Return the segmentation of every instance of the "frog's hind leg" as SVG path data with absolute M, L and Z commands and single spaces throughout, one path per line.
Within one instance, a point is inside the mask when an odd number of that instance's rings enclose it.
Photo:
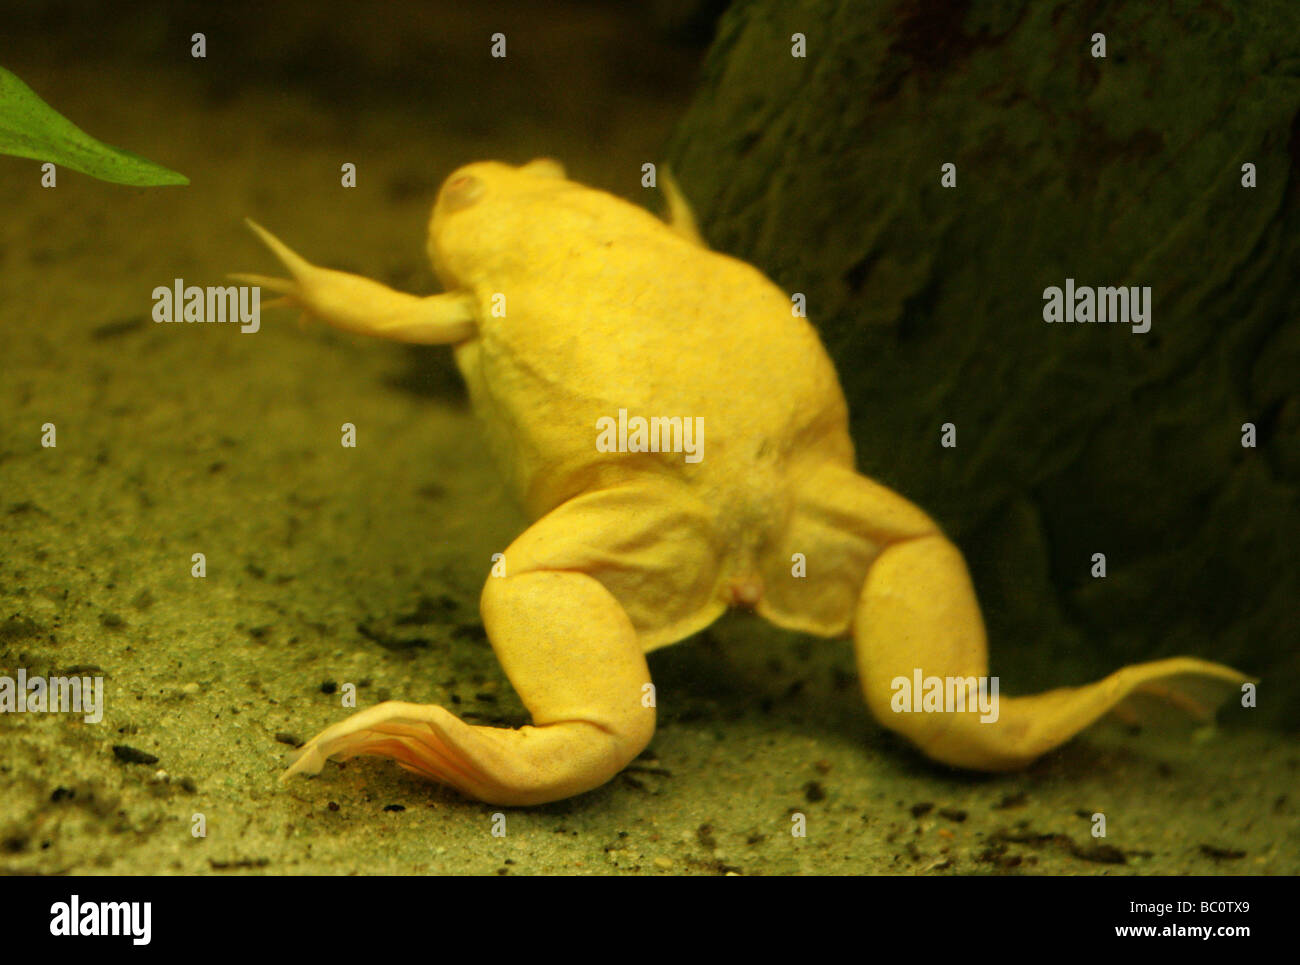
M 881 723 L 905 736 L 930 757 L 955 766 L 994 771 L 1018 768 L 1074 736 L 1131 696 L 1163 697 L 1202 717 L 1209 716 L 1216 704 L 1248 680 L 1232 668 L 1185 656 L 1127 666 L 1092 684 L 1024 697 L 1002 697 L 989 683 L 985 631 L 966 568 L 958 549 L 939 533 L 887 546 L 868 573 L 854 616 L 854 636 L 860 675 L 870 709 Z M 923 689 L 942 686 L 944 695 L 931 713 L 922 693 L 910 692 L 920 678 Z
M 483 597 L 483 616 L 488 633 L 506 671 L 532 715 L 533 724 L 516 729 L 470 725 L 441 706 L 386 701 L 330 727 L 306 745 L 286 775 L 318 772 L 326 759 L 365 755 L 391 758 L 407 769 L 488 803 L 521 806 L 557 800 L 589 790 L 610 780 L 645 747 L 654 731 L 655 711 L 641 702 L 649 672 L 633 626 L 612 596 L 595 580 L 581 573 L 537 572 L 489 580 Z
M 505 576 L 488 578 L 481 604 L 484 625 L 500 663 L 532 717 L 533 724 L 516 729 L 469 725 L 442 707 L 388 702 L 358 713 L 328 729 L 306 745 L 288 773 L 317 773 L 327 758 L 369 755 L 392 758 L 405 768 L 491 804 L 528 805 L 563 799 L 608 782 L 648 745 L 655 728 L 655 703 L 643 649 L 657 629 L 633 624 L 638 606 L 628 611 L 603 580 L 621 592 L 625 584 L 646 597 L 645 607 L 674 596 L 657 587 L 660 574 L 685 581 L 693 569 L 673 548 L 673 508 L 650 492 L 594 492 L 571 500 L 528 529 L 504 553 Z
M 1231 668 L 1186 656 L 1127 666 L 1094 683 L 1025 697 L 1002 697 L 989 686 L 987 648 L 983 622 L 964 560 L 955 546 L 913 506 L 891 490 L 837 466 L 820 473 L 813 497 L 823 518 L 840 520 L 849 539 L 874 541 L 879 551 L 868 567 L 852 616 L 852 631 L 861 681 L 869 708 L 880 723 L 907 738 L 933 759 L 956 766 L 993 771 L 1018 768 L 1067 740 L 1130 697 L 1162 697 L 1203 715 L 1249 679 Z M 926 701 L 924 693 L 911 693 L 919 678 L 925 691 L 941 685 L 945 699 Z M 985 683 L 986 711 L 979 706 L 980 684 Z
M 457 292 L 421 297 L 399 292 L 362 276 L 318 267 L 309 263 L 268 231 L 249 219 L 247 224 L 272 251 L 292 276 L 288 279 L 241 273 L 231 274 L 232 279 L 266 289 L 283 296 L 265 307 L 282 304 L 301 308 L 303 312 L 344 330 L 418 344 L 452 344 L 472 337 L 477 331 L 472 298 L 468 294 Z

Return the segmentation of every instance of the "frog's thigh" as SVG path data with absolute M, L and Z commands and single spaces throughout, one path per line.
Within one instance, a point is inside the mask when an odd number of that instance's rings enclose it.
M 635 629 L 644 650 L 649 651 L 704 629 L 727 609 L 718 591 L 720 552 L 712 522 L 712 513 L 690 491 L 670 480 L 649 477 L 606 489 L 585 493 L 563 504 L 522 534 L 503 554 L 507 575 L 544 570 L 581 572 L 595 579 L 616 599 Z
M 979 708 L 975 686 L 989 674 L 985 628 L 962 554 L 912 504 L 885 488 L 861 477 L 858 483 L 845 482 L 832 494 L 817 497 L 828 520 L 835 513 L 851 512 L 842 522 L 849 531 L 879 544 L 879 552 L 869 564 L 853 614 L 852 627 L 861 681 L 869 708 L 881 724 L 904 735 L 932 758 L 954 765 L 985 770 L 1004 770 L 1022 766 L 1078 733 L 1132 694 L 1169 698 L 1202 714 L 1247 679 L 1233 669 L 1193 658 L 1174 658 L 1126 667 L 1091 685 L 1054 690 L 1037 696 L 1010 698 L 998 696 L 987 712 Z M 955 680 L 963 700 L 928 713 L 919 693 L 907 696 L 918 674 L 925 679 Z

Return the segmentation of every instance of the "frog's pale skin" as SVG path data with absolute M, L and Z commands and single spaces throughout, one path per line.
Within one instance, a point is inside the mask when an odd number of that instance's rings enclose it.
M 929 517 L 897 494 L 856 472 L 844 398 L 835 371 L 811 324 L 793 313 L 789 296 L 749 264 L 706 249 L 681 193 L 666 179 L 669 225 L 635 205 L 568 180 L 558 163 L 543 159 L 517 167 L 487 161 L 455 171 L 440 190 L 430 221 L 428 252 L 447 293 L 417 298 L 361 277 L 310 265 L 257 225 L 252 225 L 293 277 L 234 276 L 282 294 L 282 301 L 342 329 L 414 343 L 451 344 L 490 443 L 533 522 L 504 552 L 505 576 L 489 576 L 480 601 L 483 621 L 498 659 L 534 722 L 516 730 L 468 724 L 441 706 L 388 701 L 352 715 L 308 741 L 287 773 L 318 773 L 326 759 L 375 754 L 490 804 L 532 805 L 578 794 L 608 782 L 649 744 L 656 722 L 645 653 L 703 630 L 730 606 L 747 606 L 780 627 L 829 637 L 852 634 L 865 699 L 874 717 L 939 762 L 988 772 L 1018 768 L 1067 740 L 1133 694 L 1159 694 L 1202 714 L 1213 707 L 1198 700 L 1208 682 L 1223 696 L 1248 680 L 1232 668 L 1185 656 L 1128 666 L 1091 685 L 1000 701 L 996 722 L 982 722 L 979 712 L 897 713 L 890 707 L 895 677 L 982 677 L 988 674 L 985 629 L 963 558 Z M 597 447 L 598 421 L 622 410 L 630 416 L 703 418 L 702 460 L 689 463 L 680 452 L 603 452 Z M 504 296 L 505 316 L 492 312 L 497 295 Z

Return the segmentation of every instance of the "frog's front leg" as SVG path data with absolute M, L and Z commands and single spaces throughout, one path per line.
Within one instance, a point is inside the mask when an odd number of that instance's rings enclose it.
M 1249 679 L 1232 668 L 1187 656 L 1127 666 L 1092 684 L 1021 697 L 998 696 L 990 714 L 977 709 L 977 692 L 968 686 L 988 677 L 988 660 L 984 624 L 961 552 L 917 509 L 895 493 L 842 467 L 827 467 L 810 479 L 802 509 L 808 518 L 838 525 L 843 541 L 876 546 L 865 573 L 850 619 L 861 682 L 870 711 L 883 725 L 905 736 L 933 759 L 961 767 L 993 771 L 1016 769 L 1072 737 L 1131 696 L 1160 697 L 1200 716 L 1209 716 L 1217 703 Z M 912 693 L 910 702 L 894 699 L 906 688 L 913 688 L 919 671 L 920 679 L 952 680 L 964 694 L 967 711 L 945 706 L 928 713 L 921 694 Z M 838 546 L 826 550 L 834 559 Z
M 474 336 L 477 330 L 473 300 L 467 293 L 457 292 L 421 297 L 399 292 L 362 276 L 318 267 L 304 260 L 270 233 L 250 219 L 248 225 L 275 254 L 292 276 L 289 280 L 242 273 L 231 274 L 232 279 L 259 286 L 282 295 L 281 302 L 301 308 L 306 313 L 344 330 L 418 344 L 452 344 Z
M 659 173 L 668 209 L 668 225 L 677 234 L 702 248 L 708 249 L 708 245 L 701 233 L 693 210 L 668 167 L 664 165 Z
M 628 507 L 646 505 L 636 494 L 596 493 L 572 499 L 528 529 L 504 554 L 506 576 L 488 578 L 481 604 L 485 628 L 503 669 L 533 718 L 533 725 L 512 729 L 469 725 L 441 707 L 390 702 L 365 710 L 331 727 L 307 744 L 288 773 L 318 773 L 326 758 L 371 755 L 392 758 L 407 769 L 493 804 L 528 805 L 561 799 L 596 787 L 610 780 L 650 742 L 655 726 L 654 699 L 648 699 L 650 677 L 639 633 L 625 609 L 598 576 L 609 566 L 636 586 L 652 589 L 658 579 L 653 565 L 662 563 L 669 579 L 683 579 L 690 567 L 653 549 L 659 518 L 648 512 L 643 535 L 637 533 Z M 638 568 L 637 550 L 644 552 L 646 566 Z

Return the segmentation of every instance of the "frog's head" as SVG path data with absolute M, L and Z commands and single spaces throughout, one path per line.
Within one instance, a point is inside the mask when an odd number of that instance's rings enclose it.
M 436 275 L 447 290 L 470 287 L 476 277 L 492 274 L 502 260 L 510 258 L 522 234 L 537 228 L 538 201 L 545 202 L 561 189 L 575 186 L 565 180 L 565 168 L 554 159 L 540 158 L 517 167 L 497 162 L 477 162 L 463 166 L 452 173 L 440 188 L 429 224 L 428 252 Z

